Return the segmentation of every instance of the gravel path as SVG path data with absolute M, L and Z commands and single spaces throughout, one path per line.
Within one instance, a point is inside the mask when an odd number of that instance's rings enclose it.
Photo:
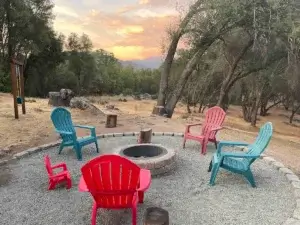
M 252 188 L 241 176 L 221 171 L 218 176 L 214 188 L 208 185 L 210 175 L 207 171 L 213 147 L 211 146 L 207 155 L 202 157 L 199 153 L 199 146 L 196 142 L 188 141 L 186 150 L 181 149 L 182 138 L 172 137 L 153 137 L 153 143 L 161 143 L 178 151 L 178 168 L 173 172 L 152 180 L 152 184 L 145 196 L 145 203 L 138 206 L 138 225 L 142 224 L 142 216 L 147 207 L 156 206 L 163 207 L 169 211 L 171 224 L 176 225 L 193 225 L 197 224 L 216 225 L 226 224 L 231 225 L 249 224 L 254 225 L 280 225 L 291 215 L 295 206 L 292 188 L 283 175 L 261 160 L 257 160 L 252 167 L 258 188 Z M 0 224 L 13 225 L 34 225 L 41 224 L 45 225 L 72 224 L 77 225 L 90 224 L 90 219 L 92 203 L 92 199 L 89 193 L 81 193 L 76 189 L 80 175 L 80 167 L 88 160 L 96 156 L 94 145 L 84 149 L 83 156 L 84 162 L 79 162 L 75 159 L 75 155 L 71 149 L 66 149 L 58 157 L 56 148 L 48 149 L 0 168 L 0 197 L 1 201 L 0 208 Z M 53 163 L 64 161 L 67 163 L 73 179 L 73 188 L 68 191 L 64 187 L 51 191 L 47 191 L 47 178 L 43 162 L 43 156 L 47 153 L 52 159 Z M 97 224 L 126 225 L 131 224 L 131 210 L 111 211 L 98 210 Z M 107 153 L 119 146 L 136 143 L 136 137 L 123 137 L 121 138 L 108 138 L 100 140 L 100 148 L 102 153 Z

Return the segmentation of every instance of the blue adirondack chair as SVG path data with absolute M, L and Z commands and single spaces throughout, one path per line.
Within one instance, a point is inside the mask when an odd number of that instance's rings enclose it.
M 273 130 L 272 123 L 270 122 L 265 123 L 260 129 L 259 133 L 254 143 L 250 145 L 246 143 L 227 141 L 220 141 L 218 145 L 217 151 L 214 155 L 209 168 L 208 172 L 211 172 L 210 185 L 214 185 L 216 177 L 220 167 L 229 171 L 243 175 L 244 175 L 251 185 L 252 187 L 256 187 L 255 181 L 250 167 L 253 162 L 258 158 L 259 158 L 262 153 L 268 145 L 272 136 Z M 248 150 L 246 153 L 232 152 L 222 152 L 222 146 L 244 146 L 248 148 Z
M 61 107 L 57 107 L 52 111 L 51 115 L 51 119 L 54 125 L 55 129 L 56 132 L 59 133 L 62 139 L 62 142 L 59 148 L 59 155 L 65 146 L 73 146 L 74 149 L 76 153 L 77 157 L 78 160 L 82 160 L 82 154 L 81 150 L 83 146 L 93 143 L 95 143 L 96 147 L 97 153 L 99 152 L 95 129 L 96 128 L 91 126 L 73 125 L 70 112 L 66 109 Z M 89 129 L 91 133 L 90 136 L 83 137 L 81 138 L 77 138 L 76 132 L 75 128 L 78 128 Z

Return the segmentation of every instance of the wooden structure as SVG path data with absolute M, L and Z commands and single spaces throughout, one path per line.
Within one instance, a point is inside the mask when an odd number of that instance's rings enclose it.
M 151 143 L 152 131 L 152 129 L 144 129 L 140 131 L 138 141 L 139 144 L 144 143 Z
M 24 70 L 24 66 L 23 63 L 18 61 L 14 59 L 12 59 L 11 62 L 11 75 L 12 91 L 14 107 L 15 120 L 19 118 L 18 108 L 18 104 L 22 104 L 22 113 L 25 114 L 26 114 L 25 100 L 24 89 L 24 78 L 23 74 Z
M 169 215 L 168 211 L 165 210 L 161 208 L 155 207 L 150 207 L 152 208 L 147 208 L 145 214 L 144 213 L 144 218 L 143 225 L 169 225 Z
M 115 114 L 107 114 L 106 121 L 106 128 L 113 128 L 117 126 L 117 115 Z

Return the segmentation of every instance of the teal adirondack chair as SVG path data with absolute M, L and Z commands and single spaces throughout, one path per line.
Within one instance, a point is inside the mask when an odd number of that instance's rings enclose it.
M 96 147 L 97 153 L 99 152 L 95 129 L 96 128 L 91 126 L 73 125 L 70 112 L 66 109 L 61 107 L 57 107 L 52 111 L 51 115 L 51 119 L 54 125 L 55 129 L 56 132 L 59 133 L 62 139 L 62 142 L 59 148 L 59 155 L 65 146 L 73 146 L 74 149 L 76 153 L 77 157 L 78 160 L 82 160 L 82 154 L 81 150 L 83 146 L 93 143 L 95 143 Z M 90 136 L 83 137 L 81 138 L 77 138 L 76 132 L 75 128 L 78 128 L 89 129 L 91 133 Z
M 261 155 L 268 145 L 271 139 L 273 131 L 272 123 L 270 122 L 265 123 L 260 129 L 259 133 L 254 143 L 250 145 L 246 143 L 227 141 L 220 141 L 218 145 L 217 151 L 214 155 L 209 168 L 208 172 L 211 172 L 210 185 L 214 185 L 216 177 L 220 167 L 229 171 L 243 175 L 244 175 L 251 185 L 252 187 L 256 187 L 255 181 L 252 173 L 250 167 L 253 162 Z M 244 146 L 248 148 L 248 150 L 246 153 L 232 152 L 227 152 L 221 151 L 223 146 Z

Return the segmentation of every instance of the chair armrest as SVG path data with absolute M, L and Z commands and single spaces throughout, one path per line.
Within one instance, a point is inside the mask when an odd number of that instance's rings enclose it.
M 198 123 L 194 124 L 188 124 L 185 126 L 189 128 L 190 127 L 197 126 L 201 126 L 203 124 L 201 123 Z
M 74 127 L 86 129 L 89 129 L 91 133 L 91 136 L 96 137 L 96 133 L 95 128 L 94 126 L 78 125 L 74 125 Z
M 243 142 L 231 141 L 221 141 L 220 140 L 219 145 L 226 146 L 248 146 L 251 144 Z
M 57 164 L 53 166 L 52 165 L 52 169 L 63 168 L 64 171 L 67 171 L 67 167 L 65 163 L 61 163 Z
M 89 129 L 92 130 L 96 128 L 93 126 L 79 125 L 74 125 L 74 127 L 86 129 Z
M 230 141 L 220 141 L 218 144 L 217 153 L 220 154 L 222 153 L 222 147 L 227 146 L 244 146 L 246 147 L 250 145 L 247 143 L 242 142 Z
M 80 180 L 78 186 L 78 190 L 81 192 L 88 192 L 89 191 L 87 187 L 86 183 L 82 175 L 80 178 Z
M 220 126 L 217 127 L 214 127 L 210 130 L 213 131 L 218 131 L 224 128 Z
M 75 134 L 72 132 L 67 131 L 63 131 L 56 129 L 55 130 L 56 132 L 60 134 L 71 135 Z
M 221 152 L 221 157 L 222 157 L 226 158 L 224 157 L 239 158 L 258 158 L 261 156 L 257 155 L 251 155 L 243 153 L 237 153 L 223 152 L 222 154 Z
M 148 189 L 151 183 L 151 174 L 150 170 L 145 169 L 141 169 L 140 172 L 140 184 L 138 189 L 136 190 L 139 191 L 144 191 Z

